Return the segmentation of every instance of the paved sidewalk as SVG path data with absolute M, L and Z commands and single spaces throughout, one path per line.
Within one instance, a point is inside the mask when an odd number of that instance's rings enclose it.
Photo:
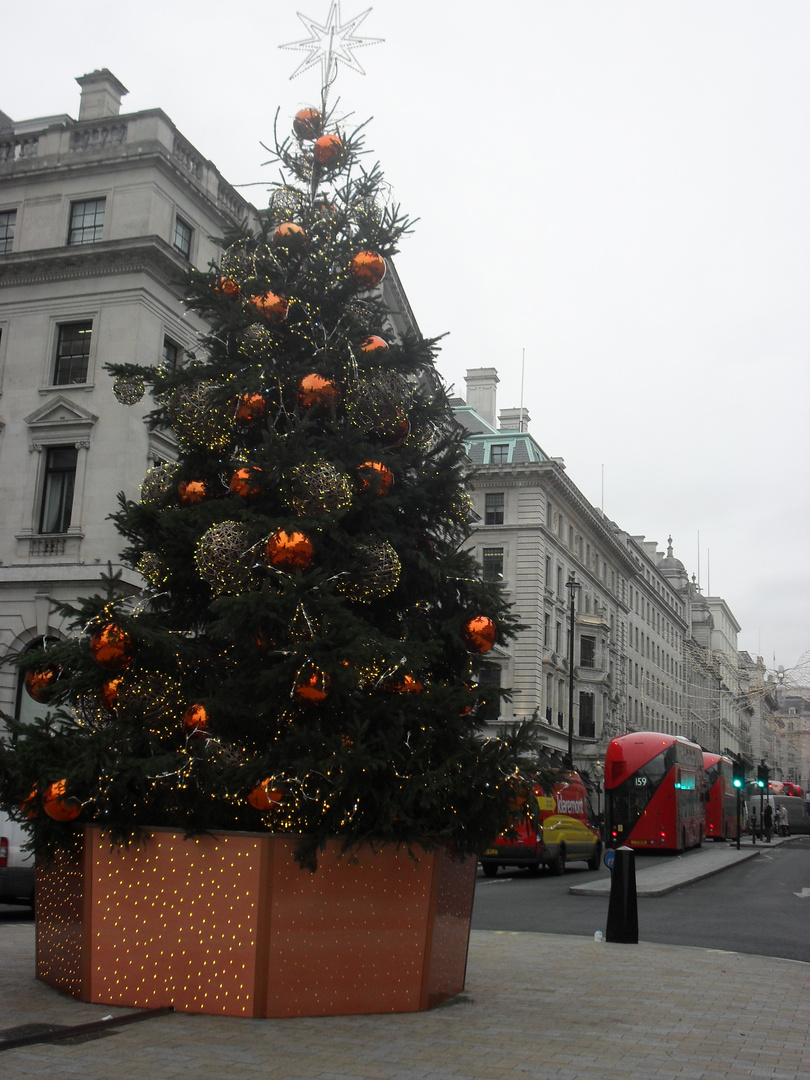
M 465 993 L 429 1013 L 284 1020 L 252 1020 L 173 1014 L 114 1029 L 90 1041 L 42 1043 L 0 1052 L 0 1074 L 6 1080 L 169 1080 L 227 1080 L 309 1078 L 329 1080 L 512 1080 L 516 1076 L 546 1080 L 810 1080 L 810 964 L 740 954 L 653 944 L 620 945 L 567 936 L 473 931 L 472 937 Z M 34 929 L 31 923 L 0 924 L 0 1038 L 9 1038 L 25 1025 L 76 1025 L 133 1011 L 80 1003 L 37 982 L 33 976 Z
M 736 864 L 755 858 L 762 852 L 789 841 L 792 837 L 776 837 L 770 844 L 759 841 L 754 845 L 748 835 L 740 840 L 740 849 L 735 848 L 737 844 L 706 842 L 700 847 L 658 863 L 654 866 L 645 866 L 643 854 L 635 860 L 637 897 L 661 896 L 683 886 L 716 874 Z M 575 895 L 606 896 L 610 893 L 610 877 L 604 877 L 593 882 L 572 886 L 569 891 Z

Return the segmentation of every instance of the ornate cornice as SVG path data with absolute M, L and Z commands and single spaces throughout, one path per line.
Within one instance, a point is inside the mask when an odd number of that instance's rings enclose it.
M 159 236 L 107 242 L 77 247 L 64 247 L 17 253 L 0 257 L 0 288 L 35 285 L 59 281 L 102 277 L 109 275 L 145 273 L 177 296 L 182 295 L 181 277 L 187 266 Z

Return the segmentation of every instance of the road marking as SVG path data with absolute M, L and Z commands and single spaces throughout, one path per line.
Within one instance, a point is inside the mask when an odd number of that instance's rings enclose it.
M 796 892 L 793 894 L 801 898 L 810 898 L 810 888 L 804 887 L 801 892 Z

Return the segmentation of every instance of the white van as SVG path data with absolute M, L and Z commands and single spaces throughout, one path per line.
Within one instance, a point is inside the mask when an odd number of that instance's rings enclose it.
M 751 808 L 755 808 L 757 817 L 757 825 L 758 835 L 761 831 L 760 804 L 763 810 L 766 803 L 770 803 L 774 811 L 774 820 L 773 831 L 774 835 L 778 835 L 778 827 L 776 821 L 776 813 L 783 804 L 787 808 L 788 818 L 788 835 L 805 834 L 810 833 L 810 813 L 804 801 L 796 796 L 787 796 L 776 794 L 763 795 L 761 799 L 755 792 L 748 796 L 745 806 L 744 820 L 748 823 L 750 819 Z M 750 826 L 746 823 L 746 830 L 750 832 Z
M 0 809 L 0 903 L 9 904 L 26 904 L 34 907 L 35 860 L 33 852 L 22 850 L 28 838 L 28 834 L 20 824 L 11 820 Z

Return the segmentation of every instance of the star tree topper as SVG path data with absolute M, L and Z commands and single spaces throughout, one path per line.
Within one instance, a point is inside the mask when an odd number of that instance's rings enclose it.
M 309 70 L 318 63 L 322 67 L 322 84 L 325 88 L 335 80 L 339 63 L 360 74 L 366 73 L 352 51 L 357 48 L 382 42 L 381 38 L 358 37 L 354 32 L 370 12 L 370 8 L 344 23 L 341 19 L 340 0 L 332 0 L 326 22 L 321 24 L 299 12 L 298 16 L 310 34 L 310 38 L 280 46 L 285 49 L 293 49 L 309 53 L 292 74 L 291 79 Z

